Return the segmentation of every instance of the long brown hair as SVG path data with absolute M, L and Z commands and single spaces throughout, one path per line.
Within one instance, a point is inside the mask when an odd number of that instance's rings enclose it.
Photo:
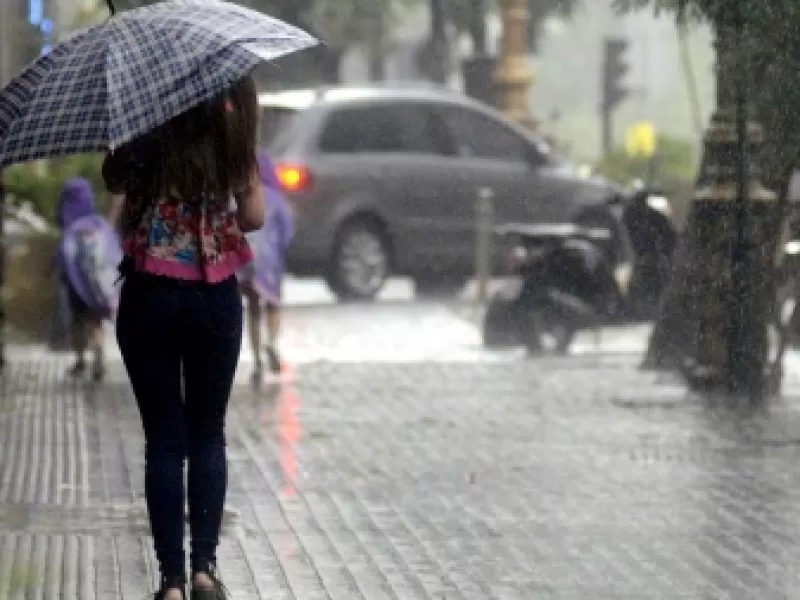
M 124 146 L 108 156 L 103 166 L 103 177 L 110 192 L 126 195 L 129 204 L 144 204 L 143 209 L 162 198 L 175 198 L 190 204 L 197 203 L 203 199 L 227 202 L 233 194 L 248 194 L 252 176 L 257 167 L 256 148 L 257 144 L 258 108 L 255 82 L 250 75 L 238 81 L 226 92 L 172 119 L 156 129 Z

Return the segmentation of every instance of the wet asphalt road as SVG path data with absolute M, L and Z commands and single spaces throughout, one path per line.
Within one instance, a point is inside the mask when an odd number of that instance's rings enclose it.
M 800 478 L 796 474 L 800 444 L 800 384 L 793 374 L 788 396 L 762 411 L 744 413 L 689 397 L 674 380 L 636 371 L 636 355 L 590 353 L 571 358 L 527 360 L 514 353 L 483 354 L 469 321 L 442 303 L 409 304 L 390 300 L 372 307 L 305 306 L 288 312 L 285 345 L 294 373 L 257 391 L 242 384 L 233 395 L 229 426 L 231 485 L 220 561 L 234 599 L 423 599 L 800 598 Z M 0 598 L 142 599 L 156 578 L 142 501 L 142 442 L 137 416 L 118 364 L 102 387 L 65 382 L 66 358 L 14 348 L 12 369 L 4 376 L 0 412 Z M 616 350 L 642 337 L 638 331 L 602 335 Z

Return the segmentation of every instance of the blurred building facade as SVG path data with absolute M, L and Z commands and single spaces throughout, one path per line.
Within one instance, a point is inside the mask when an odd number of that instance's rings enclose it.
M 548 24 L 537 55 L 530 56 L 535 72 L 535 81 L 531 96 L 532 111 L 546 133 L 553 135 L 567 144 L 576 158 L 594 160 L 600 153 L 599 109 L 601 97 L 600 77 L 603 40 L 608 36 L 623 37 L 630 43 L 625 59 L 630 67 L 625 81 L 633 93 L 620 107 L 614 119 L 614 139 L 623 140 L 628 126 L 643 120 L 653 122 L 659 133 L 700 144 L 680 57 L 680 48 L 673 15 L 665 11 L 656 17 L 651 10 L 645 10 L 622 16 L 615 13 L 609 0 L 582 3 L 570 21 L 554 20 Z M 424 78 L 424 70 L 416 60 L 429 38 L 430 27 L 428 11 L 423 8 L 411 14 L 394 33 L 393 48 L 386 60 L 387 80 L 412 81 Z M 698 23 L 688 33 L 687 42 L 698 85 L 698 103 L 702 110 L 701 121 L 706 124 L 713 104 L 713 70 L 714 58 L 710 28 Z M 342 63 L 341 77 L 344 83 L 362 83 L 368 80 L 368 59 L 359 48 L 347 52 Z M 472 52 L 471 45 L 451 31 L 452 55 L 449 85 L 455 89 L 463 89 L 460 65 Z M 492 17 L 487 20 L 488 51 L 496 55 L 501 31 L 499 19 Z
M 71 14 L 81 4 L 80 0 L 0 0 L 0 82 L 6 83 L 13 75 L 42 52 L 51 43 L 57 38 L 58 31 L 69 29 L 68 19 Z
M 28 0 L 0 0 L 0 83 L 4 84 L 9 81 L 13 74 L 26 64 L 29 58 L 28 33 L 23 26 L 27 23 L 28 7 Z

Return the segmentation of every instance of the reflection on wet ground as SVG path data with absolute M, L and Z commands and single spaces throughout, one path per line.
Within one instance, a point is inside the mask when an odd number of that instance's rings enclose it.
M 800 397 L 777 400 L 765 411 L 747 411 L 687 396 L 675 380 L 637 371 L 634 357 L 595 357 L 507 362 L 325 363 L 302 366 L 259 388 L 237 388 L 229 417 L 230 491 L 219 564 L 235 598 L 339 599 L 542 598 L 792 598 L 800 596 L 800 479 L 793 474 L 800 455 Z M 37 361 L 17 361 L 3 380 L 0 420 L 0 598 L 142 598 L 156 573 L 142 501 L 143 465 L 139 420 L 119 371 L 101 388 L 63 382 L 66 360 L 42 357 Z

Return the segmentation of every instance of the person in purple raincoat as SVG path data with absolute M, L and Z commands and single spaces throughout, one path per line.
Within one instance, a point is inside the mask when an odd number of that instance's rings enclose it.
M 294 234 L 294 221 L 288 204 L 280 189 L 272 164 L 265 152 L 259 150 L 258 157 L 260 174 L 267 210 L 264 227 L 247 235 L 256 259 L 238 273 L 241 287 L 247 302 L 249 336 L 255 359 L 254 381 L 260 380 L 263 370 L 261 338 L 263 315 L 266 312 L 267 343 L 264 349 L 270 370 L 274 372 L 280 372 L 281 362 L 277 349 L 277 340 L 280 328 L 282 283 L 285 271 L 285 254 Z
M 69 374 L 74 377 L 82 377 L 87 368 L 86 353 L 91 347 L 94 354 L 92 375 L 95 380 L 102 379 L 105 371 L 103 321 L 108 315 L 90 306 L 76 288 L 74 280 L 74 257 L 69 256 L 65 248 L 65 240 L 70 227 L 79 221 L 92 217 L 97 216 L 91 184 L 84 178 L 75 178 L 67 181 L 61 191 L 58 217 L 58 225 L 62 232 L 56 257 L 56 266 L 59 272 L 69 315 L 70 340 L 77 359 Z

